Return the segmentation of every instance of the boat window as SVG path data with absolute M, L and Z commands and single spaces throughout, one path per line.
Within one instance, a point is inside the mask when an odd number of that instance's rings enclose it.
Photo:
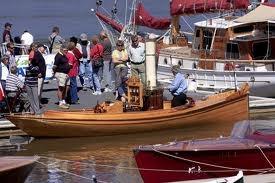
M 196 33 L 196 37 L 200 37 L 200 30 L 197 30 Z
M 208 50 L 210 49 L 213 37 L 213 35 L 212 31 L 206 30 L 204 30 L 203 33 L 203 43 L 202 48 Z
M 178 64 L 181 68 L 182 64 L 182 60 L 178 60 Z
M 168 62 L 167 58 L 164 58 L 164 64 L 167 65 L 168 63 Z
M 253 59 L 257 59 L 255 60 L 267 58 L 270 56 L 270 44 L 269 46 L 269 50 L 268 47 L 268 41 L 260 41 L 258 42 L 254 42 L 252 46 L 252 49 Z
M 239 59 L 240 57 L 239 51 L 239 47 L 237 43 L 227 43 L 226 52 L 226 58 L 229 59 Z
M 237 27 L 233 29 L 234 33 L 236 33 L 249 32 L 253 31 L 254 27 L 253 25 L 249 25 L 245 26 Z

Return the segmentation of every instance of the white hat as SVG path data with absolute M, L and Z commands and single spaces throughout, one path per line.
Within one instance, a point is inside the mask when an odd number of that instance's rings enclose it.
M 88 39 L 88 38 L 87 34 L 83 33 L 80 35 L 80 40 L 83 41 L 87 41 Z

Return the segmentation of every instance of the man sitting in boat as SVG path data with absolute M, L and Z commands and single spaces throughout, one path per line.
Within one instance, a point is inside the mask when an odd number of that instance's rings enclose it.
M 174 107 L 186 104 L 186 99 L 187 99 L 186 95 L 187 89 L 187 82 L 183 74 L 179 72 L 180 68 L 180 66 L 178 65 L 174 65 L 171 70 L 173 74 L 175 77 L 171 84 L 170 84 L 168 88 L 171 93 L 173 96 L 172 103 L 171 101 L 171 106 Z

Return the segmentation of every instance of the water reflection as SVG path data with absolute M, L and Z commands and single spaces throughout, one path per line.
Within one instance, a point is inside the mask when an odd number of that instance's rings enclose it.
M 232 124 L 225 124 L 216 126 L 215 124 L 209 125 L 196 126 L 188 128 L 155 132 L 138 134 L 102 137 L 82 138 L 50 139 L 35 139 L 29 144 L 24 146 L 25 150 L 16 153 L 16 155 L 40 155 L 41 157 L 40 162 L 44 164 L 38 164 L 29 177 L 26 182 L 28 183 L 39 182 L 41 183 L 46 182 L 63 182 L 69 183 L 78 182 L 93 182 L 91 178 L 95 175 L 98 181 L 107 182 L 142 182 L 138 170 L 137 172 L 132 150 L 133 148 L 143 144 L 154 144 L 165 143 L 177 140 L 181 140 L 214 137 L 218 137 L 221 135 L 227 135 L 225 129 L 231 128 Z M 275 115 L 270 115 L 267 119 L 274 119 Z M 254 119 L 263 117 L 253 116 Z M 83 177 L 76 176 L 72 174 L 79 175 Z M 70 172 L 71 174 L 65 173 L 66 172 Z

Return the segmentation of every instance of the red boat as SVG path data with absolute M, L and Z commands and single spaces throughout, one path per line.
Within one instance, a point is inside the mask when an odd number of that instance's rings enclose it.
M 173 142 L 163 145 L 151 145 L 141 146 L 135 149 L 134 150 L 135 159 L 141 175 L 145 183 L 168 182 L 201 179 L 224 177 L 233 176 L 240 170 L 244 171 L 244 175 L 270 173 L 274 173 L 275 159 L 275 131 L 270 131 L 270 125 L 267 125 L 263 128 L 259 128 L 259 124 L 267 124 L 262 121 L 253 122 L 246 121 L 235 125 L 230 137 L 224 138 L 222 137 L 215 139 L 190 140 L 186 141 Z M 257 131 L 255 129 L 257 125 Z

